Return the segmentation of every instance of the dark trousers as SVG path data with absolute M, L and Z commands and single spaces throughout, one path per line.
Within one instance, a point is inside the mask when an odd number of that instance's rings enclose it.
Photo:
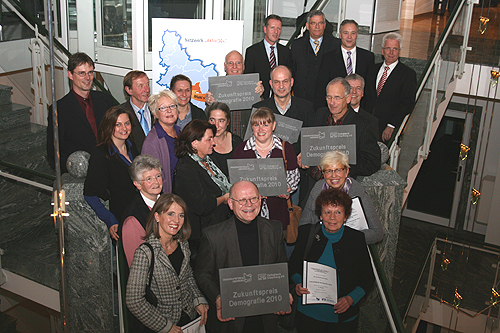
M 357 333 L 358 327 L 358 317 L 352 321 L 340 323 L 330 323 L 316 320 L 303 314 L 297 310 L 295 322 L 296 323 L 297 333 Z

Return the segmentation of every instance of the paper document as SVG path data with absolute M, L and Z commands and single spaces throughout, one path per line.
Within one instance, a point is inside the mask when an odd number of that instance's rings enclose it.
M 332 268 L 332 267 L 317 263 L 304 261 L 303 270 L 303 287 L 308 289 L 310 293 L 302 295 L 302 305 L 313 304 L 328 304 L 335 305 L 337 302 L 337 280 L 336 269 Z

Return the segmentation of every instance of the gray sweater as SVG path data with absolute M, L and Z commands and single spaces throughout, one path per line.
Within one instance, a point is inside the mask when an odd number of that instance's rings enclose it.
M 373 244 L 383 239 L 385 233 L 382 224 L 369 196 L 365 192 L 361 184 L 355 180 L 351 178 L 352 184 L 348 193 L 351 198 L 356 196 L 360 197 L 363 205 L 364 212 L 366 216 L 369 229 L 359 230 L 365 234 L 366 244 Z M 314 224 L 318 222 L 318 218 L 315 214 L 315 203 L 316 199 L 322 190 L 326 180 L 322 179 L 317 181 L 311 191 L 307 202 L 299 222 L 299 226 L 306 224 Z

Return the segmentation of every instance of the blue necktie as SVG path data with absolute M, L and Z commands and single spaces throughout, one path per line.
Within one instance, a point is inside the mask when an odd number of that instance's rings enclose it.
M 140 118 L 140 123 L 142 128 L 145 133 L 145 135 L 147 135 L 149 131 L 149 127 L 146 118 L 145 120 L 144 111 L 145 110 L 141 109 L 138 111 L 141 117 Z

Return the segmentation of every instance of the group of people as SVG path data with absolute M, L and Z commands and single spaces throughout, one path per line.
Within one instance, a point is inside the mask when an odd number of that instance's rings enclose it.
M 382 224 L 371 201 L 355 177 L 371 175 L 381 168 L 379 141 L 388 141 L 415 104 L 416 73 L 400 62 L 401 36 L 393 32 L 384 36 L 382 48 L 383 63 L 375 65 L 373 53 L 357 47 L 358 24 L 352 20 L 341 22 L 340 39 L 324 33 L 326 22 L 323 12 L 311 11 L 307 17 L 307 34 L 293 42 L 290 50 L 280 44 L 281 18 L 273 14 L 265 19 L 264 40 L 247 48 L 245 59 L 238 51 L 232 51 L 226 57 L 224 67 L 227 75 L 259 72 L 261 81 L 254 87 L 262 100 L 253 106 L 256 111 L 231 109 L 207 92 L 205 111 L 191 103 L 192 81 L 183 74 L 173 77 L 169 88 L 151 95 L 148 75 L 136 70 L 127 73 L 123 82 L 128 101 L 115 107 L 110 95 L 91 90 L 95 63 L 85 53 L 75 53 L 68 60 L 68 75 L 73 84 L 71 92 L 57 102 L 61 168 L 64 173 L 67 158 L 74 151 L 83 150 L 91 153 L 84 190 L 84 198 L 108 228 L 112 238 L 121 242 L 130 271 L 126 296 L 128 308 L 146 328 L 156 332 L 181 332 L 181 327 L 199 314 L 210 332 L 276 332 L 278 317 L 284 313 L 238 318 L 222 318 L 218 269 L 223 268 L 284 262 L 288 261 L 283 235 L 290 221 L 288 201 L 293 193 L 299 193 L 296 199 L 304 210 L 299 223 L 299 235 L 289 259 L 290 282 L 293 292 L 299 297 L 309 292 L 302 284 L 302 260 L 314 261 L 337 269 L 339 299 L 335 306 L 297 304 L 297 332 L 329 331 L 356 332 L 360 300 L 369 292 L 374 280 L 366 245 L 380 241 L 384 235 Z M 302 164 L 300 141 L 292 144 L 275 136 L 276 114 L 301 120 L 304 127 L 354 124 L 356 128 L 356 164 L 350 164 L 347 154 L 337 151 L 326 153 L 318 167 Z M 284 160 L 287 191 L 277 196 L 262 197 L 254 183 L 243 181 L 230 184 L 227 160 L 280 158 Z M 354 196 L 362 201 L 368 229 L 357 231 L 344 225 L 350 214 Z M 47 151 L 49 162 L 54 158 L 51 112 L 49 115 Z M 146 286 L 157 297 L 156 305 L 146 298 Z M 248 123 L 253 136 L 243 142 L 241 138 Z M 109 209 L 102 203 L 109 199 Z

